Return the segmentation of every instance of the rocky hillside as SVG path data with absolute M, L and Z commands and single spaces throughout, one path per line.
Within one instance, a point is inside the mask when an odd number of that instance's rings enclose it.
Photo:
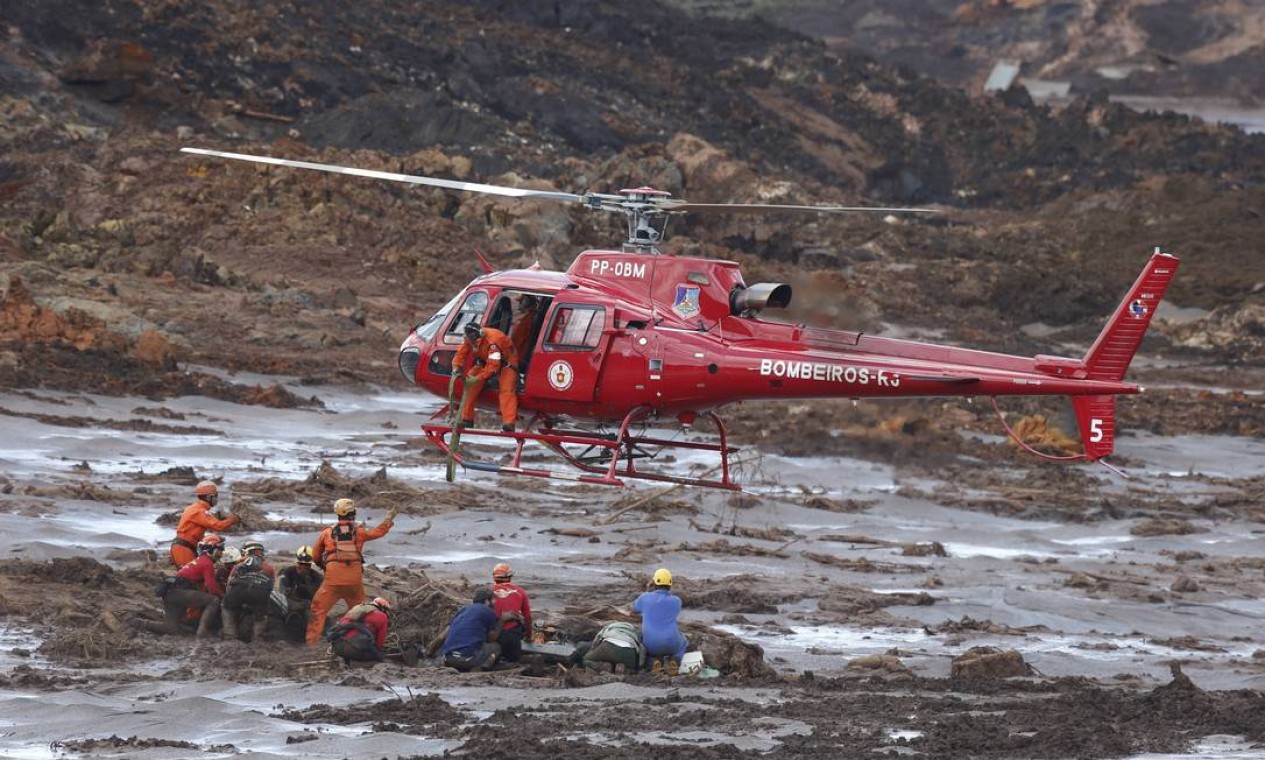
M 1155 244 L 1189 257 L 1171 295 L 1177 305 L 1214 311 L 1200 322 L 1169 330 L 1174 348 L 1262 360 L 1262 317 L 1252 304 L 1265 284 L 1265 261 L 1255 253 L 1265 226 L 1265 139 L 1175 116 L 1145 116 L 1091 97 L 1053 114 L 1017 92 L 983 99 L 763 22 L 690 16 L 670 6 L 476 0 L 467 2 L 361 3 L 125 0 L 96 5 L 47 0 L 10 3 L 0 12 L 8 32 L 0 56 L 0 256 L 6 279 L 0 383 L 101 386 L 108 377 L 139 379 L 109 386 L 124 390 L 188 362 L 394 383 L 394 349 L 412 323 L 442 303 L 476 271 L 473 248 L 500 265 L 566 266 L 579 248 L 619 241 L 614 222 L 573 209 L 198 160 L 176 152 L 190 144 L 490 182 L 607 191 L 647 183 L 696 201 L 931 204 L 943 212 L 930 220 L 706 218 L 679 225 L 665 249 L 738 259 L 751 280 L 781 278 L 800 285 L 798 318 L 868 329 L 899 324 L 982 346 L 1010 350 L 1053 350 L 1091 335 Z M 1022 332 L 1032 322 L 1055 329 Z
M 996 62 L 1003 60 L 1019 63 L 1023 76 L 1067 82 L 1077 94 L 1101 92 L 1129 96 L 1213 98 L 1258 108 L 1265 99 L 1265 78 L 1260 75 L 1265 59 L 1265 6 L 1233 0 L 1118 0 L 1072 3 L 1055 0 L 749 0 L 745 2 L 716 2 L 712 0 L 671 0 L 673 4 L 695 13 L 740 17 L 760 16 L 778 25 L 827 42 L 828 48 L 866 53 L 887 65 L 904 66 L 942 81 L 978 91 Z

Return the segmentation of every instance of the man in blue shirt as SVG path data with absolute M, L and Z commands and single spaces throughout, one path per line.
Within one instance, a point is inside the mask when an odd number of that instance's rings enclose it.
M 494 610 L 494 594 L 489 588 L 480 588 L 474 593 L 473 602 L 458 611 L 449 625 L 448 632 L 440 651 L 446 665 L 462 672 L 474 670 L 493 670 L 501 651 L 500 646 L 495 640 L 501 628 L 500 620 Z
M 687 647 L 687 639 L 680 633 L 677 621 L 682 608 L 681 599 L 671 593 L 672 576 L 669 570 L 660 567 L 652 576 L 652 589 L 641 594 L 633 603 L 633 611 L 642 616 L 642 632 L 644 645 L 649 658 L 656 658 L 663 655 L 672 655 L 678 667 Z

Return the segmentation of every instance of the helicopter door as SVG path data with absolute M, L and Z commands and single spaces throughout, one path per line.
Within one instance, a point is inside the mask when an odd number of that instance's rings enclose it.
M 515 346 L 518 358 L 518 372 L 526 377 L 545 317 L 552 299 L 546 296 L 519 291 L 504 290 L 497 299 L 487 325 L 500 330 L 508 335 Z
M 591 401 L 594 397 L 597 378 L 605 352 L 606 320 L 606 309 L 600 306 L 573 304 L 557 304 L 545 324 L 543 339 L 528 371 L 527 387 L 535 396 L 578 401 Z

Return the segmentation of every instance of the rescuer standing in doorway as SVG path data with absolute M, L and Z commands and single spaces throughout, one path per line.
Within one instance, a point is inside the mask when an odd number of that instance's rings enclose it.
M 475 366 L 463 377 L 466 388 L 460 423 L 461 427 L 472 427 L 474 423 L 475 401 L 489 379 L 497 376 L 499 388 L 499 406 L 503 422 L 502 431 L 513 431 L 517 417 L 517 374 L 518 355 L 513 343 L 507 335 L 501 331 L 490 327 L 482 328 L 473 323 L 467 323 L 464 328 L 464 340 L 453 359 L 452 368 L 454 375 L 463 371 L 468 359 L 473 358 Z
M 180 569 L 197 557 L 197 548 L 207 531 L 221 532 L 231 527 L 239 522 L 239 517 L 231 513 L 227 518 L 221 519 L 211 511 L 218 501 L 218 487 L 214 482 L 207 480 L 198 483 L 195 488 L 195 501 L 184 510 L 178 523 L 176 537 L 171 544 L 170 557 L 172 565 Z
M 521 294 L 517 300 L 517 307 L 509 335 L 517 353 L 517 358 L 521 361 L 527 356 L 531 334 L 539 310 L 537 297 L 527 294 Z
M 312 552 L 315 563 L 324 570 L 324 581 L 313 597 L 306 635 L 306 643 L 311 646 L 320 642 L 326 623 L 326 617 L 336 601 L 342 599 L 351 608 L 364 602 L 366 597 L 363 582 L 363 546 L 366 541 L 377 539 L 388 533 L 398 512 L 396 508 L 390 509 L 385 520 L 375 528 L 371 530 L 355 523 L 356 510 L 354 500 L 344 498 L 336 501 L 334 508 L 338 523 L 323 531 L 313 546 Z

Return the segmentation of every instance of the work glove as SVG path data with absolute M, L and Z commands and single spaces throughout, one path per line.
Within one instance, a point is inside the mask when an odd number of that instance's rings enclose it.
M 479 378 L 476 374 L 472 373 L 464 376 L 464 381 L 466 385 L 471 385 L 477 382 Z
M 387 520 L 393 520 L 398 514 L 398 507 L 391 507 L 387 514 Z

